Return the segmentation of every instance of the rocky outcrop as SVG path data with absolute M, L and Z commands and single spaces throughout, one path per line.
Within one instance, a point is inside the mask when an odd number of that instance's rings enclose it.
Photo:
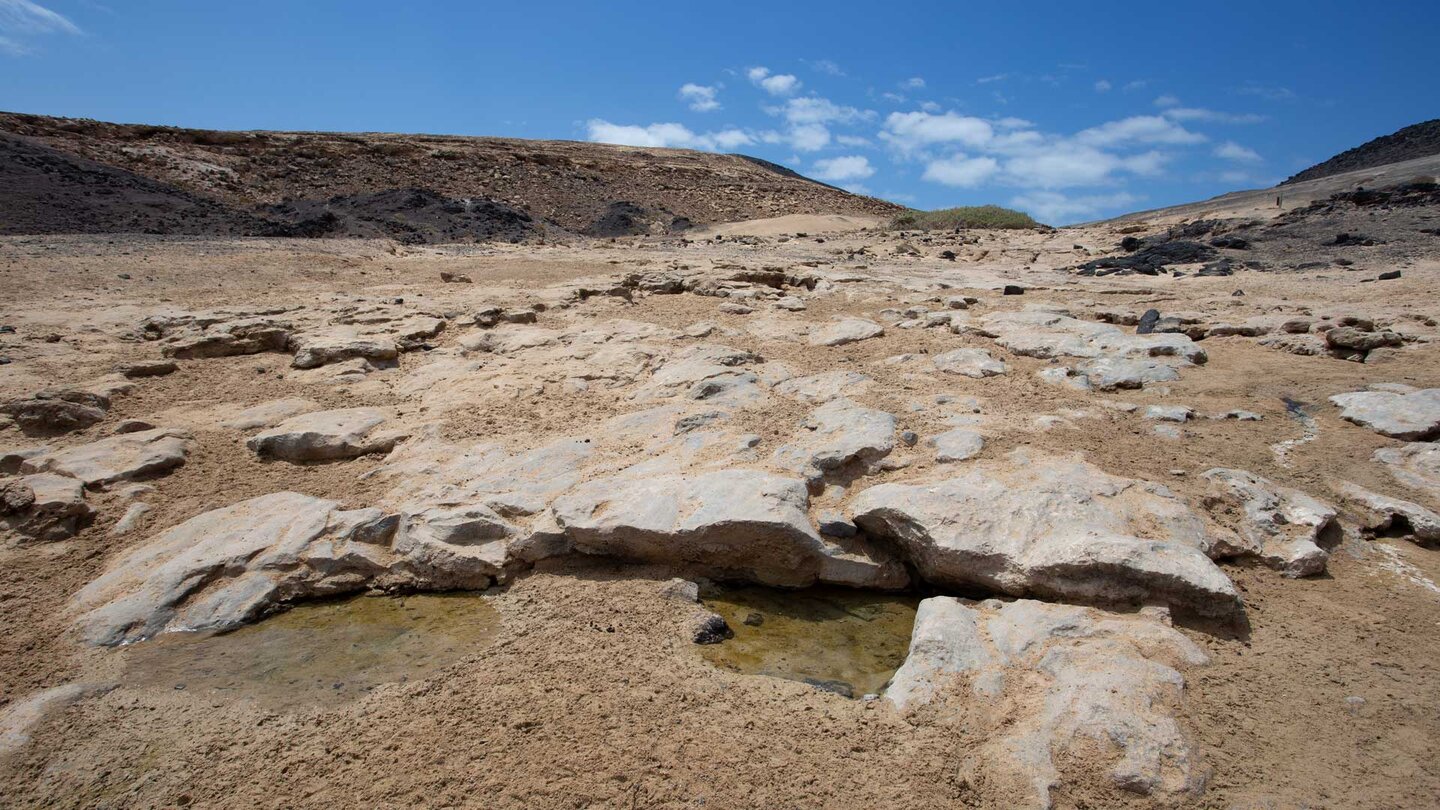
M 1428 494 L 1432 502 L 1440 506 L 1440 443 L 1416 442 L 1399 447 L 1382 448 L 1374 452 L 1374 459 L 1384 465 L 1393 477 L 1402 484 Z
M 298 369 L 310 369 L 351 359 L 361 359 L 375 367 L 392 366 L 398 356 L 398 348 L 394 340 L 386 337 L 364 335 L 352 329 L 338 328 L 304 334 L 292 340 L 290 346 L 294 353 L 291 365 Z
M 991 733 L 978 752 L 995 776 L 1016 782 L 1030 797 L 1027 806 L 1050 807 L 1050 791 L 1065 782 L 1064 761 L 1097 749 L 1109 762 L 1109 778 L 1122 790 L 1177 801 L 1198 793 L 1204 781 L 1191 745 L 1177 720 L 1185 683 L 1182 671 L 1208 662 L 1203 651 L 1156 615 L 1116 615 L 1089 608 L 1024 600 L 973 603 L 949 597 L 924 599 L 918 610 L 908 655 L 884 695 L 901 710 L 914 710 L 928 703 L 952 700 L 966 704 Z
M 945 373 L 956 374 L 978 379 L 1005 374 L 1008 368 L 1005 363 L 992 357 L 989 352 L 983 349 L 967 349 L 963 348 L 949 351 L 933 356 L 932 361 L 937 369 Z
M 871 534 L 894 543 L 926 581 L 948 587 L 1054 599 L 1106 603 L 1164 602 L 1213 615 L 1232 615 L 1241 608 L 1233 584 L 1205 553 L 1213 544 L 1202 519 L 1162 486 L 1108 474 L 1076 457 L 1038 457 L 1018 450 L 1002 461 L 978 463 L 932 483 L 884 484 L 861 491 L 849 504 L 856 524 Z
M 818 328 L 811 332 L 808 341 L 811 345 L 832 347 L 845 345 L 881 336 L 884 334 L 884 328 L 879 324 L 862 318 L 846 318 Z
M 164 474 L 184 464 L 192 442 L 192 436 L 184 431 L 169 429 L 152 429 L 128 433 L 71 448 L 51 451 L 25 460 L 21 465 L 21 470 L 28 473 L 51 472 L 75 478 L 92 488 L 105 486 L 120 481 L 133 480 Z
M 382 412 L 369 408 L 353 408 L 308 413 L 292 417 L 249 439 L 245 444 L 260 457 L 295 462 L 330 461 L 377 453 L 388 453 L 405 436 L 401 432 L 378 430 L 388 420 Z
M 196 516 L 164 532 L 120 558 L 102 575 L 76 594 L 75 603 L 82 613 L 77 626 L 89 643 L 111 645 L 139 640 L 164 631 L 228 628 L 249 621 L 281 601 L 361 589 L 395 562 L 389 548 L 399 520 L 376 509 L 342 511 L 335 502 L 286 491 L 247 500 Z
M 1341 482 L 1337 489 L 1349 507 L 1359 513 L 1362 530 L 1374 536 L 1398 537 L 1426 546 L 1440 545 L 1440 514 L 1415 503 L 1375 493 L 1349 482 Z
M 1440 437 L 1440 388 L 1409 391 L 1405 393 L 1390 391 L 1366 391 L 1343 394 L 1330 397 L 1330 401 L 1341 408 L 1341 418 L 1386 436 L 1406 440 L 1426 440 Z
M 94 509 L 85 502 L 82 482 L 74 478 L 50 473 L 40 473 L 0 481 L 0 526 L 26 540 L 45 542 L 64 540 L 74 535 L 93 519 Z
M 895 416 L 885 412 L 860 406 L 844 398 L 833 400 L 816 409 L 802 425 L 800 435 L 791 443 L 776 450 L 775 459 L 780 466 L 804 475 L 808 481 L 818 482 L 827 475 L 848 470 L 862 474 L 869 471 L 893 450 L 897 423 Z
M 1325 572 L 1330 550 L 1340 543 L 1342 532 L 1333 507 L 1297 490 L 1279 485 L 1246 471 L 1216 468 L 1202 474 L 1210 488 L 1204 503 L 1217 521 L 1228 526 L 1234 534 L 1220 535 L 1211 550 L 1212 557 L 1221 558 L 1247 556 L 1256 558 L 1288 577 L 1309 576 Z

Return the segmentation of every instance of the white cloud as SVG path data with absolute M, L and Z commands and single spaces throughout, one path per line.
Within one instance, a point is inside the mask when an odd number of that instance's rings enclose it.
M 1004 73 L 982 77 L 977 79 L 976 84 L 982 85 L 1002 81 L 1008 78 L 1009 74 L 1002 74 Z
M 830 143 L 831 135 L 827 127 L 819 124 L 810 124 L 792 127 L 788 132 L 786 140 L 794 149 L 802 151 L 817 151 L 822 149 Z
M 907 99 L 907 97 L 901 94 L 890 92 L 885 92 L 880 95 L 881 97 L 886 100 L 896 104 L 904 103 Z
M 1174 95 L 1167 94 L 1157 97 L 1154 101 L 1154 105 L 1158 107 L 1172 107 L 1180 105 L 1180 100 Z
M 737 148 L 754 142 L 750 135 L 738 129 L 729 129 L 711 133 L 697 134 L 679 123 L 656 123 L 645 126 L 616 124 L 600 119 L 592 119 L 587 122 L 588 140 L 595 142 L 644 147 L 669 148 L 685 148 L 712 151 Z
M 1245 162 L 1259 162 L 1263 159 L 1256 151 L 1232 141 L 1226 141 L 1215 148 L 1214 155 L 1224 159 Z
M 823 123 L 853 123 L 874 118 L 876 114 L 871 111 L 836 104 L 824 98 L 816 96 L 790 98 L 782 107 L 768 107 L 764 109 L 771 114 L 781 115 L 790 123 L 795 125 Z
M 824 74 L 838 77 L 842 77 L 846 75 L 842 68 L 834 61 L 826 59 L 819 59 L 808 63 L 813 70 Z
M 1264 116 L 1250 113 L 1242 114 L 1233 114 L 1201 108 L 1192 108 L 1176 107 L 1163 111 L 1162 115 L 1172 120 L 1179 121 L 1202 121 L 1233 124 L 1247 124 L 1258 123 L 1265 120 Z
M 910 152 L 928 145 L 954 142 L 975 148 L 985 145 L 993 138 L 994 130 L 990 123 L 982 119 L 949 112 L 939 115 L 923 112 L 897 113 L 888 115 L 879 137 L 902 152 Z
M 852 147 L 872 147 L 874 143 L 867 138 L 859 136 L 847 135 L 835 135 L 835 141 L 841 145 Z
M 865 156 L 843 156 L 814 161 L 814 170 L 812 174 L 815 178 L 828 181 L 839 181 L 860 180 L 871 177 L 876 173 Z
M 1148 80 L 1134 80 L 1129 82 L 1122 88 L 1124 92 L 1134 92 L 1145 88 L 1149 84 Z
M 1004 163 L 1005 180 L 1016 185 L 1050 189 L 1100 185 L 1109 182 L 1113 175 L 1122 172 L 1139 175 L 1154 175 L 1162 170 L 1168 156 L 1154 151 L 1132 156 L 1120 156 L 1084 145 L 1060 142 L 1009 159 Z
M 1094 82 L 1094 89 L 1096 92 L 1103 93 L 1110 91 L 1114 85 L 1109 81 L 1104 79 Z
M 930 162 L 922 175 L 922 179 L 953 187 L 975 187 L 994 176 L 1001 168 L 995 159 L 988 157 L 969 158 L 963 154 L 958 153 L 947 158 Z
M 35 51 L 25 40 L 33 36 L 52 34 L 82 35 L 81 29 L 63 15 L 28 0 L 0 0 L 0 35 L 0 52 L 10 56 L 24 56 Z
M 1025 194 L 1012 198 L 1010 205 L 1031 214 L 1043 222 L 1054 224 L 1066 224 L 1081 220 L 1093 218 L 1102 213 L 1119 212 L 1130 209 L 1144 198 L 1125 192 L 1117 192 L 1112 194 L 1069 197 L 1057 192 L 1039 191 Z
M 872 193 L 869 188 L 863 184 L 857 183 L 848 184 L 842 185 L 841 188 L 853 194 L 868 196 Z
M 700 85 L 692 83 L 686 83 L 679 89 L 679 97 L 683 100 L 688 102 L 691 110 L 698 112 L 707 112 L 720 109 L 721 105 L 717 98 L 719 87 Z
M 1110 122 L 1081 131 L 1074 138 L 1078 143 L 1099 147 L 1114 146 L 1130 142 L 1143 143 L 1189 144 L 1206 141 L 1205 135 L 1191 132 L 1161 116 L 1134 116 Z
M 898 85 L 904 89 L 922 89 L 926 87 L 926 80 L 922 77 L 917 76 L 906 79 Z
M 771 95 L 780 96 L 788 95 L 799 89 L 803 85 L 796 76 L 789 74 L 772 74 L 768 68 L 762 66 L 749 68 L 746 73 L 750 81 L 763 89 Z

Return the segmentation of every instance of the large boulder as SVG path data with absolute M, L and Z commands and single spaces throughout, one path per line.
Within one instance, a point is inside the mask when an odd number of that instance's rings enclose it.
M 1362 528 L 1372 535 L 1403 538 L 1425 546 L 1440 545 L 1440 514 L 1415 503 L 1379 494 L 1349 482 L 1341 482 L 1336 488 L 1349 507 L 1359 513 Z
M 273 351 L 285 351 L 290 339 L 290 327 L 288 323 L 260 317 L 247 318 L 211 323 L 204 319 L 162 324 L 159 320 L 147 319 L 145 330 L 152 335 L 165 335 L 167 342 L 162 348 L 162 353 L 167 357 L 183 359 L 198 359 L 245 355 Z
M 1216 558 L 1246 556 L 1257 558 L 1286 576 L 1295 577 L 1315 575 L 1325 571 L 1329 553 L 1342 540 L 1342 530 L 1333 507 L 1297 490 L 1279 485 L 1246 471 L 1217 468 L 1206 471 L 1203 476 L 1210 486 L 1204 504 L 1217 521 L 1228 526 L 1235 534 L 1221 537 L 1211 550 L 1211 556 Z
M 753 470 L 729 469 L 688 475 L 666 475 L 644 478 L 604 478 L 585 483 L 556 500 L 554 510 L 558 522 L 578 552 L 633 560 L 701 566 L 713 573 L 772 585 L 805 586 L 820 580 L 859 584 L 904 582 L 903 569 L 892 559 L 863 560 L 838 554 L 835 548 L 822 541 L 808 517 L 808 494 L 803 481 Z M 858 568 L 870 571 L 866 577 Z
M 979 462 L 935 483 L 883 484 L 860 492 L 849 504 L 856 523 L 871 534 L 896 544 L 926 582 L 953 588 L 980 588 L 1009 595 L 1108 603 L 1166 602 L 1211 615 L 1231 615 L 1241 608 L 1233 584 L 1206 554 L 1212 542 L 1203 520 L 1163 486 L 1108 474 L 1076 457 L 1039 457 L 1017 450 L 1001 461 Z
M 120 481 L 133 480 L 164 474 L 185 463 L 193 438 L 186 431 L 160 428 L 123 434 L 71 448 L 51 451 L 25 460 L 20 466 L 23 473 L 51 472 L 75 478 L 90 487 L 100 487 Z
M 0 407 L 0 411 L 12 417 L 23 432 L 33 435 L 53 435 L 81 430 L 104 420 L 106 416 L 106 409 L 90 402 L 75 401 L 57 396 L 53 397 L 37 395 L 7 403 Z
M 1084 779 L 1088 774 L 1070 772 L 1098 752 L 1114 785 L 1130 792 L 1192 802 L 1204 783 L 1190 743 L 1176 719 L 1185 683 L 1182 671 L 1208 662 L 1202 650 L 1158 616 L 1113 614 L 1089 608 L 1022 600 L 973 603 L 949 597 L 933 597 L 920 603 L 908 655 L 884 695 L 901 710 L 913 710 L 932 702 L 964 704 L 990 733 L 978 752 L 996 778 L 1012 783 L 1029 796 L 1026 806 L 1050 807 L 1050 791 L 1070 778 Z
M 382 412 L 371 408 L 351 408 L 307 413 L 289 418 L 272 428 L 262 432 L 247 440 L 246 445 L 260 457 L 295 462 L 326 461 L 350 458 L 377 453 L 389 453 L 405 435 L 399 432 L 378 430 L 388 420 Z
M 1440 387 L 1403 393 L 1388 391 L 1367 391 L 1347 393 L 1330 397 L 1330 401 L 1341 408 L 1340 416 L 1346 420 L 1393 438 L 1418 441 L 1440 438 Z
M 343 511 L 333 502 L 288 491 L 247 500 L 196 516 L 164 532 L 115 561 L 107 571 L 76 594 L 75 604 L 82 613 L 78 625 L 86 641 L 107 646 L 137 641 L 165 631 L 228 628 L 252 620 L 280 602 L 361 589 L 393 562 L 388 547 L 399 520 L 376 509 Z

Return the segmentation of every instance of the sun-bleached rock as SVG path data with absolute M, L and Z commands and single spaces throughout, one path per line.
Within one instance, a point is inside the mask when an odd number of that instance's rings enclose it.
M 248 439 L 245 445 L 259 456 L 293 462 L 323 461 L 350 458 L 377 453 L 388 453 L 406 434 L 391 430 L 377 430 L 388 421 L 383 412 L 370 408 L 351 408 L 307 413 L 292 417 Z
M 61 395 L 50 396 L 40 394 L 33 397 L 16 400 L 0 406 L 0 412 L 10 416 L 25 433 L 32 435 L 45 435 L 66 433 L 84 429 L 105 419 L 108 403 L 104 408 L 87 401 L 73 401 Z
M 1104 391 L 1139 389 L 1151 383 L 1170 382 L 1180 379 L 1179 371 L 1172 364 L 1146 359 L 1127 359 L 1106 357 L 1079 363 L 1073 373 L 1083 376 L 1092 389 Z
M 1005 363 L 992 357 L 986 349 L 960 348 L 936 355 L 931 359 L 936 368 L 942 372 L 956 374 L 978 379 L 1005 374 L 1008 368 Z
M 1324 572 L 1331 549 L 1340 542 L 1341 534 L 1336 511 L 1332 506 L 1292 488 L 1282 486 L 1243 470 L 1215 468 L 1202 473 L 1209 486 L 1204 504 L 1217 521 L 1228 526 L 1235 535 L 1220 535 L 1209 553 L 1216 558 L 1251 556 L 1291 577 L 1310 576 Z
M 694 475 L 668 475 L 645 478 L 612 477 L 593 480 L 558 498 L 554 507 L 557 520 L 578 552 L 640 561 L 687 564 L 766 584 L 794 586 L 812 585 L 824 575 L 853 584 L 904 579 L 899 563 L 887 558 L 866 561 L 856 558 L 841 566 L 837 550 L 820 539 L 807 514 L 808 494 L 803 481 L 754 470 L 728 469 Z
M 807 340 L 813 346 L 840 346 L 882 336 L 885 329 L 879 324 L 865 319 L 851 317 L 843 319 L 817 328 L 810 333 Z
M 1440 437 L 1440 387 L 1404 393 L 1385 391 L 1367 391 L 1347 393 L 1330 397 L 1330 401 L 1341 409 L 1341 418 L 1389 437 L 1413 441 L 1426 440 Z
M 967 460 L 980 454 L 984 446 L 984 436 L 976 431 L 960 428 L 956 428 L 938 435 L 932 440 L 936 451 L 936 461 L 940 463 L 949 463 Z
M 776 393 L 811 403 L 822 403 L 843 396 L 851 396 L 863 393 L 873 385 L 873 379 L 861 373 L 853 371 L 837 370 L 799 377 L 792 377 L 773 386 Z
M 82 483 L 76 478 L 50 473 L 40 473 L 5 480 L 2 484 L 5 498 L 0 499 L 0 526 L 29 540 L 47 542 L 63 540 L 73 536 L 94 518 L 94 509 L 85 501 Z
M 318 403 L 311 400 L 300 398 L 281 399 L 266 401 L 239 411 L 219 422 L 222 427 L 243 431 L 271 427 L 290 418 L 301 414 L 320 410 L 322 406 Z
M 399 520 L 376 509 L 338 510 L 338 503 L 287 491 L 254 498 L 198 515 L 160 534 L 117 559 L 108 570 L 77 593 L 74 602 L 81 615 L 77 624 L 84 638 L 92 644 L 111 645 L 137 641 L 164 631 L 222 629 L 250 621 L 276 604 L 290 600 L 359 590 L 395 563 L 388 546 Z
M 799 436 L 792 442 L 776 450 L 774 456 L 780 466 L 804 475 L 810 480 L 817 480 L 830 473 L 850 468 L 864 474 L 893 450 L 897 422 L 894 416 L 886 412 L 861 406 L 848 399 L 841 398 L 832 400 L 814 410 L 803 424 Z
M 1041 311 L 996 312 L 981 319 L 979 330 L 995 337 L 998 344 L 1017 354 L 1045 359 L 1061 357 L 1135 359 L 1166 357 L 1185 363 L 1203 364 L 1207 358 L 1206 352 L 1187 336 L 1178 334 L 1131 334 L 1113 325 L 1080 320 L 1057 313 Z
M 147 332 L 154 335 L 164 335 L 165 342 L 161 351 L 166 357 L 182 359 L 203 359 L 285 351 L 291 337 L 291 325 L 287 322 L 260 317 L 211 322 L 207 319 L 193 319 L 187 322 L 168 323 L 162 327 L 151 318 L 143 325 Z
M 1213 615 L 1230 615 L 1241 609 L 1233 583 L 1205 554 L 1211 543 L 1203 520 L 1167 489 L 1154 483 L 1110 475 L 1076 457 L 1043 457 L 1016 450 L 1004 459 L 965 466 L 950 476 L 928 483 L 884 484 L 861 491 L 849 504 L 856 523 L 867 532 L 896 544 L 925 581 L 949 587 L 980 588 L 1011 595 L 1110 603 L 1165 602 Z
M 393 364 L 398 356 L 398 348 L 394 340 L 386 337 L 363 334 L 352 328 L 337 327 L 331 329 L 303 334 L 292 339 L 290 345 L 294 352 L 292 367 L 299 369 L 311 369 L 329 364 L 359 358 L 377 366 Z
M 1389 447 L 1378 449 L 1373 456 L 1376 461 L 1382 463 L 1396 480 L 1405 485 L 1428 494 L 1433 503 L 1440 507 L 1440 443 L 1415 442 L 1399 447 Z
M 1336 489 L 1348 505 L 1360 513 L 1364 530 L 1374 535 L 1404 538 L 1422 545 L 1432 546 L 1440 543 L 1440 515 L 1418 504 L 1376 493 L 1349 482 L 1340 482 Z
M 1209 661 L 1202 650 L 1158 616 L 1112 614 L 1097 609 L 1024 600 L 973 603 L 950 597 L 932 597 L 920 603 L 908 655 L 884 695 L 901 710 L 913 710 L 929 702 L 952 700 L 968 704 L 989 732 L 978 750 L 994 777 L 1015 782 L 1030 794 L 1029 806 L 1050 807 L 1050 791 L 1060 783 L 1065 760 L 1085 762 L 1098 747 L 1110 780 L 1124 791 L 1172 799 L 1195 798 L 1204 783 L 1193 747 L 1177 720 L 1185 683 L 1183 672 Z
M 192 442 L 189 432 L 172 429 L 155 429 L 123 434 L 71 448 L 55 450 L 25 460 L 21 465 L 22 473 L 51 472 L 75 478 L 90 487 L 99 487 L 116 482 L 160 475 L 184 464 Z

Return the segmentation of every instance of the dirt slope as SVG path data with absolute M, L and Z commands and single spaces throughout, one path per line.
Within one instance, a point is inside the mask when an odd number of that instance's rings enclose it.
M 294 226 L 293 235 L 315 235 L 315 217 L 338 218 L 321 236 L 394 235 L 413 223 L 396 215 L 396 196 L 435 209 L 409 241 L 465 241 L 515 237 L 517 228 L 527 230 L 515 213 L 574 232 L 598 236 L 679 231 L 693 225 L 802 213 L 886 215 L 900 209 L 887 202 L 853 195 L 755 158 L 668 149 L 650 149 L 572 142 L 420 135 L 208 131 L 0 113 L 0 133 L 22 136 L 30 146 L 89 161 L 90 171 L 113 170 L 112 180 L 136 192 L 152 193 L 157 183 L 178 200 L 191 194 L 239 213 Z M 75 207 L 57 207 L 53 222 L 38 201 L 87 196 L 62 174 L 31 175 L 32 185 L 19 192 L 5 186 L 4 208 L 22 197 L 28 201 L 27 231 L 6 227 L 5 232 L 87 232 L 88 218 L 74 215 Z M 477 209 L 495 214 L 477 226 L 473 221 Z M 210 234 L 231 235 L 235 226 L 217 226 Z M 455 221 L 446 212 L 465 214 Z
M 1374 139 L 1309 168 L 1284 181 L 1281 185 L 1287 185 L 1380 166 L 1440 154 L 1440 118 L 1405 127 L 1394 133 Z

